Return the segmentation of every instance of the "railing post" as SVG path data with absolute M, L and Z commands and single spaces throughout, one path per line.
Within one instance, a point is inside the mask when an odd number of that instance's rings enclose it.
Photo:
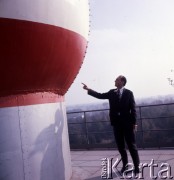
M 86 118 L 86 112 L 84 112 L 84 116 L 85 128 L 86 134 L 85 132 L 86 135 L 86 139 L 87 147 L 89 150 L 89 139 L 88 130 Z
M 142 108 L 143 107 L 139 106 L 140 120 L 141 128 L 142 142 L 142 147 L 144 150 L 144 132 L 142 120 Z

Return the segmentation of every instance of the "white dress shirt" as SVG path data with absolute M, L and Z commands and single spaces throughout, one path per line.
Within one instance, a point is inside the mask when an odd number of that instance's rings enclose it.
M 121 89 L 116 89 L 115 92 L 119 92 L 117 91 L 119 90 L 120 92 L 119 98 L 121 99 L 124 89 L 124 87 L 121 88 Z

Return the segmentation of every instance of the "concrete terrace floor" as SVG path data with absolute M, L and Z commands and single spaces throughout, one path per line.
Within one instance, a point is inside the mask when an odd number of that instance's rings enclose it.
M 71 151 L 72 171 L 73 171 L 71 180 L 101 180 L 102 168 L 102 159 L 105 158 L 113 158 L 113 164 L 117 159 L 120 160 L 120 158 L 119 154 L 117 150 L 89 150 L 87 151 Z M 154 164 L 153 168 L 151 164 L 151 169 L 154 169 L 154 174 L 150 175 L 150 167 L 145 167 L 142 172 L 139 176 L 139 178 L 137 177 L 131 178 L 131 173 L 127 174 L 127 176 L 123 177 L 118 175 L 117 173 L 117 169 L 120 170 L 122 165 L 121 162 L 118 165 L 116 170 L 112 173 L 112 177 L 110 174 L 108 175 L 110 179 L 146 179 L 148 180 L 153 179 L 152 175 L 158 177 L 155 179 L 162 179 L 161 177 L 169 176 L 168 177 L 164 179 L 174 179 L 174 149 L 167 149 L 165 150 L 139 150 L 140 159 L 141 163 L 142 163 L 152 164 L 152 159 L 154 160 L 153 164 Z M 160 166 L 164 163 L 165 163 L 161 170 L 162 170 L 166 171 L 161 175 L 163 176 L 158 175 L 159 170 L 160 172 Z M 129 162 L 131 163 L 132 161 L 128 152 L 129 158 Z M 158 167 L 155 166 L 156 163 Z M 172 177 L 173 175 L 173 178 L 169 178 Z M 107 177 L 104 178 L 107 179 Z

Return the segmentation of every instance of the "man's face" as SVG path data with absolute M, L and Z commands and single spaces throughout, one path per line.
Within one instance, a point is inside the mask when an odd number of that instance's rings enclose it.
M 120 76 L 116 78 L 115 82 L 115 86 L 118 88 L 122 88 L 123 86 L 123 82 L 121 80 L 121 76 Z

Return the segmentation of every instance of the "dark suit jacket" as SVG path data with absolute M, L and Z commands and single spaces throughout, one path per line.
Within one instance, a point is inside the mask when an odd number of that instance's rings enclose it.
M 132 91 L 129 90 L 124 88 L 120 101 L 116 92 L 116 89 L 112 89 L 109 91 L 105 93 L 99 93 L 95 91 L 91 90 L 88 90 L 88 94 L 99 99 L 107 99 L 109 100 L 110 110 L 109 114 L 110 116 L 111 125 L 119 125 L 121 122 L 121 124 L 134 125 L 136 124 L 136 115 L 135 102 L 134 97 Z

